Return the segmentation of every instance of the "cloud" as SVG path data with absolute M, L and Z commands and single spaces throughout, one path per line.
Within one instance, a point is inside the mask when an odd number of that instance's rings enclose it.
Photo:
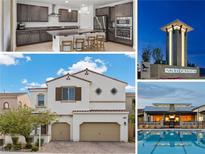
M 17 65 L 19 63 L 19 59 L 23 59 L 27 61 L 27 62 L 31 61 L 31 57 L 27 56 L 25 56 L 22 54 L 1 54 L 0 57 L 0 65 L 4 65 L 8 66 L 13 65 Z
M 135 53 L 125 53 L 126 56 L 130 58 L 135 59 L 136 57 Z
M 134 92 L 135 90 L 135 86 L 129 85 L 127 86 L 126 87 L 126 91 Z
M 68 73 L 70 71 L 67 71 L 62 68 L 60 68 L 57 73 L 57 75 L 60 75 L 58 76 L 63 75 L 64 75 Z
M 43 88 L 47 87 L 45 83 L 43 84 L 41 84 L 37 82 L 28 82 L 28 80 L 26 79 L 24 79 L 20 82 L 23 84 L 24 88 L 19 89 L 22 91 L 23 91 L 29 88 Z
M 52 77 L 49 77 L 45 80 L 48 81 L 55 79 Z
M 94 59 L 91 57 L 85 57 L 85 58 L 79 61 L 66 69 L 62 68 L 61 68 L 57 71 L 57 75 L 64 75 L 68 73 L 73 73 L 83 70 L 87 68 L 91 70 L 102 74 L 106 72 L 108 68 L 107 67 L 104 61 L 100 59 Z

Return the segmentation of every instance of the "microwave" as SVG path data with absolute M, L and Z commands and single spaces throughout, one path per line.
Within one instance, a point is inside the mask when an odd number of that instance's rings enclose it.
M 132 17 L 117 17 L 116 20 L 116 26 L 123 27 L 132 27 Z

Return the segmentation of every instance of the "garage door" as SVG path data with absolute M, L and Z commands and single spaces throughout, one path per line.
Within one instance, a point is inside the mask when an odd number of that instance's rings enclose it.
M 82 123 L 80 127 L 80 141 L 120 141 L 120 125 L 116 123 Z
M 55 141 L 69 141 L 70 139 L 70 125 L 66 123 L 54 123 L 52 126 L 51 130 L 52 134 L 52 140 Z

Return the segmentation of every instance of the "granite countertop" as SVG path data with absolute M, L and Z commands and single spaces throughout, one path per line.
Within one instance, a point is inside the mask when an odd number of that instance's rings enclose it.
M 47 32 L 53 36 L 64 36 L 73 35 L 87 33 L 98 32 L 102 32 L 100 31 L 99 31 L 91 29 L 71 29 L 73 30 L 69 29 L 71 30 L 62 30 L 48 31 Z

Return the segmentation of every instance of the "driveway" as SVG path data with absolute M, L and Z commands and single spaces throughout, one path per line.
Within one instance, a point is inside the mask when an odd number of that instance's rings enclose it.
M 118 154 L 122 153 L 123 154 L 135 153 L 135 143 L 129 143 L 111 142 L 50 142 L 50 143 L 45 145 L 41 150 L 40 152 L 56 153 L 66 153 L 77 154 L 75 153 L 82 154 L 94 154 L 92 153 L 105 154 L 114 153 Z

